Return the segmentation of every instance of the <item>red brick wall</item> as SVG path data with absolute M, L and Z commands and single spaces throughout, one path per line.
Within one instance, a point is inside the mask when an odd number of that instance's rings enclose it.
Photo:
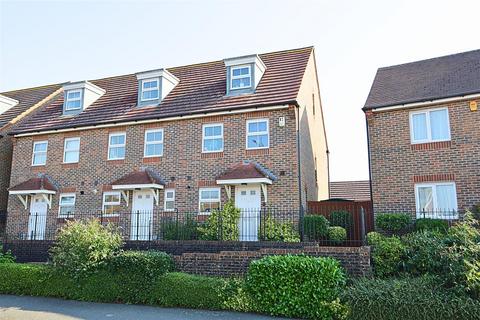
M 9 186 L 11 165 L 12 149 L 12 142 L 11 137 L 7 135 L 7 130 L 0 130 L 0 135 L 3 136 L 0 140 L 0 213 L 7 210 L 8 191 L 7 190 Z
M 368 122 L 374 209 L 376 213 L 384 211 L 415 211 L 415 199 L 414 184 L 420 182 L 454 181 L 456 185 L 458 206 L 460 210 L 467 209 L 480 201 L 480 194 L 478 190 L 480 183 L 480 132 L 479 128 L 480 120 L 480 112 L 471 112 L 468 101 L 457 102 L 425 107 L 431 109 L 437 107 L 448 107 L 451 133 L 451 141 L 412 145 L 410 141 L 409 112 L 416 109 L 387 111 L 373 113 L 367 112 L 366 116 Z

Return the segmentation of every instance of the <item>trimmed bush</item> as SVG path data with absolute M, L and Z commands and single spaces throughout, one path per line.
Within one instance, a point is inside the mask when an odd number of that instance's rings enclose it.
M 399 273 L 405 253 L 405 247 L 400 238 L 394 236 L 390 237 L 386 237 L 377 232 L 370 232 L 367 236 L 367 241 L 370 246 L 372 246 L 372 258 L 375 275 L 379 277 L 388 277 Z
M 338 226 L 334 226 L 332 227 L 328 227 L 328 238 L 335 244 L 341 244 L 345 241 L 347 240 L 347 233 L 345 229 L 345 228 Z
M 10 250 L 6 251 L 3 250 L 3 246 L 1 244 L 0 246 L 0 264 L 3 263 L 13 263 L 15 262 L 15 258 L 12 254 Z
M 350 230 L 352 228 L 353 224 L 353 218 L 350 212 L 344 211 L 334 211 L 330 213 L 330 217 L 329 218 L 331 227 L 332 226 L 339 226 L 345 228 L 346 230 Z
M 413 275 L 432 274 L 437 274 L 441 275 L 445 269 L 444 268 L 446 261 L 443 253 L 446 251 L 447 247 L 445 243 L 445 236 L 437 232 L 433 232 L 424 230 L 412 233 L 405 236 L 402 239 L 405 246 L 404 269 L 407 272 Z
M 345 285 L 346 280 L 344 272 L 337 261 L 331 258 L 318 258 L 299 255 L 287 255 L 283 256 L 269 256 L 252 262 L 248 270 L 246 281 L 246 290 L 254 304 L 255 310 L 273 315 L 314 319 L 346 319 L 347 309 L 340 302 L 338 297 Z
M 238 223 L 240 216 L 240 210 L 234 206 L 233 200 L 229 200 L 225 205 L 222 210 L 214 210 L 203 225 L 197 228 L 199 232 L 201 240 L 212 240 L 235 241 L 239 241 L 239 234 Z
M 343 292 L 342 301 L 350 306 L 351 310 L 350 320 L 395 320 L 399 319 L 418 320 L 432 320 L 449 319 L 453 320 L 470 319 L 480 319 L 480 302 L 472 299 L 457 291 L 445 289 L 438 278 L 426 277 L 419 278 L 389 279 L 384 280 L 376 279 L 361 279 L 357 280 Z
M 440 232 L 445 234 L 448 230 L 448 222 L 445 220 L 440 219 L 436 219 L 420 218 L 422 219 L 417 219 L 415 223 L 415 230 L 418 231 L 423 231 L 423 230 Z
M 198 231 L 198 224 L 194 217 L 190 215 L 186 217 L 185 221 L 178 221 L 178 222 L 174 220 L 163 222 L 161 226 L 161 236 L 163 240 L 195 240 L 199 238 Z
M 300 237 L 292 222 L 285 221 L 287 222 L 277 221 L 271 217 L 267 217 L 264 222 L 264 226 L 260 228 L 259 232 L 261 233 L 264 232 L 264 240 L 270 241 L 291 242 L 300 242 Z
M 60 230 L 55 246 L 50 249 L 51 258 L 55 267 L 75 278 L 98 269 L 119 252 L 123 243 L 120 234 L 110 226 L 102 226 L 97 219 L 91 219 L 87 221 L 69 221 L 65 227 Z
M 411 223 L 411 219 L 410 215 L 399 213 L 384 213 L 382 214 L 377 214 L 375 217 L 375 222 L 376 226 L 382 230 L 389 233 L 397 233 L 406 230 Z
M 326 238 L 328 235 L 329 222 L 324 216 L 318 215 L 306 215 L 304 218 L 304 234 L 309 241 L 316 240 L 320 240 Z

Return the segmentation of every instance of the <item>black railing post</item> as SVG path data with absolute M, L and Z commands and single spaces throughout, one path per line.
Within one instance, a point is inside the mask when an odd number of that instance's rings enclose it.
M 179 240 L 180 239 L 179 236 L 179 217 L 178 208 L 174 209 L 176 210 L 176 226 L 175 235 L 175 239 Z
M 35 239 L 37 235 L 37 227 L 38 217 L 38 213 L 39 212 L 35 213 L 35 219 L 34 228 L 34 232 L 32 240 L 36 240 Z
M 303 242 L 304 240 L 304 209 L 303 205 L 300 206 L 299 219 L 299 227 L 300 241 Z
M 138 242 L 139 230 L 139 213 L 140 213 L 137 209 L 136 222 L 136 239 Z

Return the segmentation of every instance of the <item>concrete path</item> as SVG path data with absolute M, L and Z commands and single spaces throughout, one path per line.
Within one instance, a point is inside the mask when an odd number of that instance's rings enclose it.
M 252 314 L 229 312 L 162 308 L 146 306 L 117 304 L 94 303 L 38 297 L 0 295 L 0 320 L 18 320 L 22 319 L 37 320 L 73 320 L 84 319 L 93 320 L 102 319 L 123 320 L 137 319 L 148 320 L 205 320 L 209 319 L 220 320 L 266 320 L 275 318 Z

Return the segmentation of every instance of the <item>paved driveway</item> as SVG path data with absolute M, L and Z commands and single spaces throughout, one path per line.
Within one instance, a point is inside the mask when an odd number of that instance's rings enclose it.
M 275 318 L 251 314 L 229 312 L 194 310 L 184 309 L 162 308 L 134 305 L 112 304 L 96 303 L 73 301 L 49 298 L 20 296 L 0 295 L 0 320 L 8 320 L 27 319 L 32 320 L 72 320 L 83 319 L 94 320 L 101 319 L 124 320 L 137 319 L 148 320 L 152 319 L 159 320 L 178 320 L 182 319 L 195 320 L 203 320 L 208 319 L 221 320 L 225 319 L 234 320 L 252 320 L 256 319 L 260 320 L 275 319 Z

